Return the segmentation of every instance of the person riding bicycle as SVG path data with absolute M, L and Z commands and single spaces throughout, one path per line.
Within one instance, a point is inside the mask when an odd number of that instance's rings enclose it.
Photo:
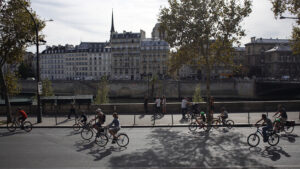
M 18 113 L 19 117 L 18 115 L 18 121 L 20 122 L 22 129 L 23 127 L 23 123 L 27 118 L 28 117 L 25 111 L 23 110 L 19 107 L 18 107 L 17 111 L 18 109 Z
M 81 112 L 80 121 L 82 124 L 86 124 L 87 120 L 87 117 L 85 113 L 83 112 Z
M 259 122 L 263 121 L 262 125 L 265 124 L 266 124 L 266 126 L 262 128 L 263 140 L 265 142 L 269 141 L 268 140 L 267 133 L 266 133 L 267 131 L 272 129 L 273 128 L 272 121 L 268 118 L 267 118 L 266 114 L 262 114 L 262 118 L 256 122 L 255 126 L 257 126 Z
M 200 114 L 200 118 L 196 118 L 196 121 L 200 126 L 201 122 L 204 123 L 206 122 L 205 112 L 203 111 L 201 111 Z
M 227 124 L 226 123 L 226 119 L 228 118 L 228 112 L 225 107 L 222 107 L 221 109 L 221 113 L 219 117 L 221 117 L 223 125 Z
M 106 116 L 105 115 L 99 107 L 96 111 L 97 114 L 95 118 L 90 121 L 93 122 L 91 121 L 96 121 L 96 122 L 93 126 L 97 131 L 98 134 L 100 132 L 103 131 L 102 127 L 102 123 L 103 125 L 106 119 Z
M 108 125 L 109 131 L 109 132 L 113 137 L 112 144 L 113 144 L 115 143 L 117 139 L 116 135 L 117 133 L 120 129 L 120 123 L 118 118 L 118 114 L 117 113 L 113 113 L 113 118 L 114 118 L 112 122 Z
M 287 121 L 288 116 L 287 115 L 286 110 L 280 103 L 278 106 L 278 111 L 272 116 L 275 117 L 279 114 L 280 114 L 280 118 L 275 120 L 274 125 L 274 131 L 278 131 L 278 130 L 280 127 L 282 131 L 283 130 L 283 126 L 284 126 L 286 121 Z

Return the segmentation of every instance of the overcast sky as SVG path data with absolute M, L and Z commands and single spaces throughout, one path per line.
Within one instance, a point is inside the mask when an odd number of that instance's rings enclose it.
M 47 45 L 60 45 L 71 44 L 76 45 L 82 42 L 104 42 L 109 40 L 112 9 L 114 13 L 114 20 L 115 30 L 119 32 L 123 32 L 123 30 L 135 32 L 139 32 L 141 29 L 146 31 L 146 37 L 150 37 L 153 28 L 157 21 L 159 10 L 162 7 L 167 6 L 167 0 L 31 0 L 33 9 L 43 20 L 53 19 L 53 22 L 47 22 L 47 25 L 43 32 L 46 36 Z M 251 15 L 243 21 L 243 25 L 246 32 L 247 36 L 243 38 L 242 43 L 244 44 L 250 41 L 250 37 L 275 38 L 290 38 L 292 27 L 292 25 L 296 23 L 292 20 L 275 20 L 273 13 L 271 11 L 271 5 L 269 0 L 253 0 L 253 6 Z M 35 46 L 28 49 L 33 52 L 35 52 Z M 41 46 L 42 51 L 46 46 Z

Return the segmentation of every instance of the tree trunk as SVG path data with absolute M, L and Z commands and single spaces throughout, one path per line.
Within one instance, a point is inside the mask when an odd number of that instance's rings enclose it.
M 10 122 L 12 121 L 11 107 L 9 99 L 8 91 L 7 90 L 7 86 L 5 81 L 4 74 L 2 68 L 0 68 L 0 80 L 2 85 L 2 89 L 5 101 L 6 109 L 7 117 L 7 121 Z

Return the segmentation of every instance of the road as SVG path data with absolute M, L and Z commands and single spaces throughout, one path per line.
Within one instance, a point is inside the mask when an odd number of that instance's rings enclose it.
M 270 147 L 265 143 L 260 143 L 257 148 L 249 148 L 246 142 L 248 135 L 256 130 L 256 128 L 234 128 L 230 130 L 223 128 L 217 129 L 213 129 L 208 133 L 202 132 L 190 133 L 187 128 L 130 128 L 122 129 L 122 132 L 126 132 L 130 138 L 130 142 L 127 148 L 120 148 L 115 144 L 109 143 L 104 149 L 91 142 L 82 140 L 79 134 L 72 131 L 72 129 L 63 128 L 51 129 L 33 129 L 29 134 L 19 130 L 15 133 L 10 133 L 5 129 L 0 129 L 0 168 L 7 169 L 19 169 L 23 168 L 38 169 L 52 169 L 56 168 L 75 169 L 112 168 L 170 168 L 241 168 L 300 168 L 300 127 L 296 126 L 293 134 L 289 135 L 282 134 L 279 144 L 274 147 Z

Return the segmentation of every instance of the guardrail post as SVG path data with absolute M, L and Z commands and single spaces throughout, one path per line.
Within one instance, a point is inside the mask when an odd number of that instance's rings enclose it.
M 248 124 L 250 124 L 250 112 L 248 110 Z
M 172 127 L 174 125 L 173 114 L 174 113 L 171 114 L 172 120 Z
M 134 124 L 132 125 L 136 125 L 136 115 L 134 113 Z

